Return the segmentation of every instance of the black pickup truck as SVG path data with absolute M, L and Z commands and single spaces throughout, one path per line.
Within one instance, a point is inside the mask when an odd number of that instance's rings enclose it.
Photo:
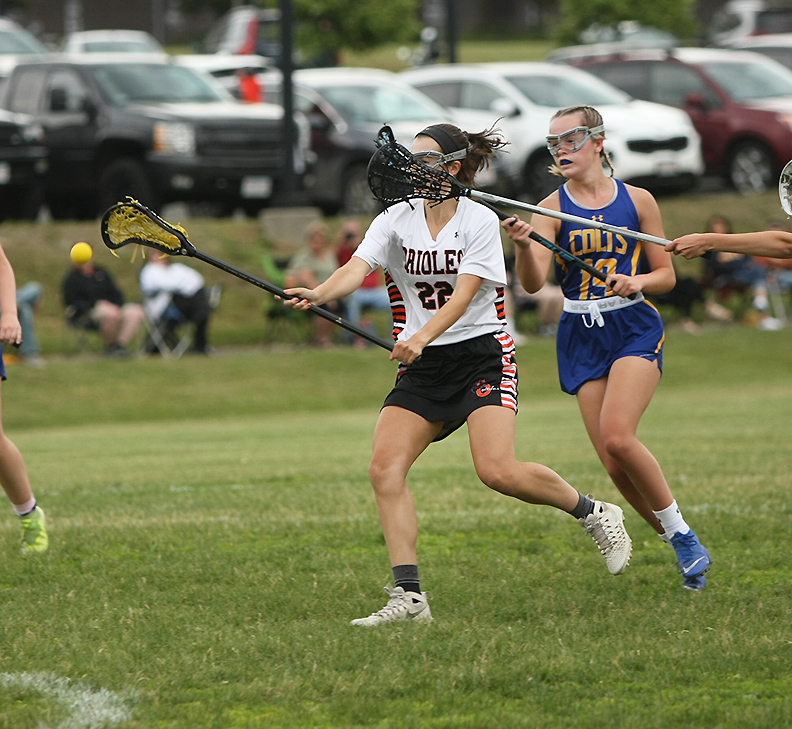
M 267 205 L 283 190 L 287 162 L 292 155 L 298 188 L 309 146 L 309 132 L 305 122 L 295 118 L 295 148 L 289 153 L 283 143 L 282 107 L 269 104 L 241 104 L 208 78 L 188 68 L 165 61 L 116 53 L 112 56 L 58 56 L 19 64 L 13 69 L 0 95 L 0 107 L 29 116 L 43 128 L 49 156 L 44 195 L 52 218 L 92 218 L 129 194 L 153 209 L 172 201 L 213 201 L 229 211 L 241 207 L 251 215 Z

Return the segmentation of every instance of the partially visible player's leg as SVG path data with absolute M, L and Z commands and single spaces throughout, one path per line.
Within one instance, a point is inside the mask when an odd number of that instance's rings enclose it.
M 0 413 L 0 483 L 12 504 L 16 515 L 20 518 L 22 537 L 22 554 L 47 551 L 48 539 L 43 511 L 37 505 L 30 484 L 24 460 L 16 445 L 7 437 L 2 427 L 2 419 Z
M 412 496 L 406 481 L 408 471 L 414 462 L 438 434 L 442 424 L 429 422 L 415 413 L 399 407 L 387 406 L 382 409 L 375 429 L 372 458 L 369 469 L 369 475 L 375 494 L 380 521 L 388 550 L 396 586 L 392 589 L 389 584 L 385 589 L 390 598 L 385 607 L 365 618 L 353 620 L 351 624 L 358 626 L 373 626 L 401 620 L 428 621 L 432 619 L 425 592 L 421 591 L 418 573 L 416 548 L 418 531 L 417 517 Z
M 417 521 L 413 499 L 406 481 L 408 471 L 414 462 L 439 432 L 441 424 L 428 422 L 415 413 L 399 407 L 387 406 L 382 409 L 375 429 L 369 475 L 374 491 L 381 523 L 392 565 L 414 563 L 416 557 Z
M 579 492 L 551 469 L 541 464 L 528 462 L 518 462 L 515 455 L 516 413 L 509 408 L 489 405 L 474 410 L 467 419 L 471 451 L 476 471 L 483 483 L 494 490 L 529 503 L 547 505 L 570 512 L 576 507 L 579 499 Z
M 506 407 L 486 406 L 473 411 L 468 418 L 469 435 L 474 464 L 481 480 L 492 489 L 529 503 L 553 506 L 574 515 L 599 546 L 611 574 L 621 574 L 629 562 L 631 551 L 631 541 L 624 527 L 622 510 L 618 506 L 594 500 L 581 494 L 553 470 L 541 464 L 517 461 L 514 447 L 516 431 L 514 411 Z
M 585 384 L 578 393 L 578 401 L 587 427 L 597 450 L 607 467 L 611 460 L 619 469 L 609 468 L 609 472 L 620 490 L 646 521 L 674 547 L 679 567 L 685 580 L 685 588 L 699 590 L 704 587 L 688 584 L 708 569 L 711 562 L 709 553 L 700 543 L 698 538 L 685 521 L 658 462 L 636 435 L 640 419 L 651 401 L 660 378 L 660 371 L 655 363 L 639 357 L 624 357 L 615 362 L 607 378 Z M 624 480 L 619 471 L 623 472 L 628 480 Z
M 586 430 L 598 456 L 611 479 L 625 499 L 646 522 L 661 535 L 665 532 L 654 514 L 651 506 L 641 492 L 633 483 L 630 477 L 622 467 L 608 452 L 601 429 L 601 417 L 608 379 L 602 378 L 585 383 L 577 393 L 578 404 Z

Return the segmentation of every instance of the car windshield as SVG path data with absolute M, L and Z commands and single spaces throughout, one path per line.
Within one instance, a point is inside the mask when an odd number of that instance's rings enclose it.
M 103 93 L 110 103 L 122 106 L 132 102 L 161 102 L 165 103 L 210 102 L 227 100 L 216 88 L 202 77 L 186 67 L 164 64 L 125 63 L 92 66 L 93 75 Z
M 402 89 L 380 85 L 357 85 L 353 86 L 327 86 L 318 90 L 348 123 L 366 123 L 379 124 L 445 118 L 445 112 L 431 102 Z
M 726 92 L 734 100 L 740 102 L 762 99 L 792 96 L 792 73 L 770 64 L 741 60 L 722 62 L 705 62 L 701 64 L 704 69 Z
M 47 48 L 37 41 L 35 37 L 29 34 L 25 31 L 16 31 L 0 30 L 0 54 L 39 54 L 47 52 Z
M 625 103 L 630 97 L 617 89 L 602 82 L 593 76 L 583 79 L 579 77 L 568 77 L 552 74 L 538 75 L 512 75 L 505 77 L 524 94 L 534 104 L 558 109 L 570 106 L 584 105 L 599 106 Z

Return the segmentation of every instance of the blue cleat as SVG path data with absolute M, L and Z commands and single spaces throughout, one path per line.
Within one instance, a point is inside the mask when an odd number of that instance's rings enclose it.
M 685 578 L 683 581 L 683 588 L 687 590 L 702 592 L 706 587 L 706 577 L 703 573 L 693 578 Z
M 676 553 L 679 568 L 686 582 L 691 581 L 703 574 L 708 570 L 711 564 L 710 553 L 700 542 L 691 528 L 685 535 L 679 532 L 670 537 L 670 542 Z M 692 589 L 704 589 L 702 587 Z

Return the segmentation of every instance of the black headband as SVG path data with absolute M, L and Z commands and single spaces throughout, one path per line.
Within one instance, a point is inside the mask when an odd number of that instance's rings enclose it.
M 446 130 L 436 125 L 430 125 L 415 136 L 428 136 L 438 143 L 443 153 L 447 154 L 467 148 L 465 145 L 460 146 Z

